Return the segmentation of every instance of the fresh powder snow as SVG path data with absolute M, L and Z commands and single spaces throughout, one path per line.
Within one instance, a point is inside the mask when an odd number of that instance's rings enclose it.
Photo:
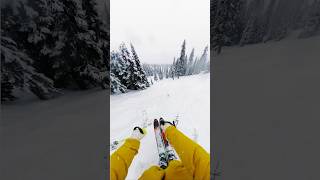
M 32 95 L 25 95 L 17 101 L 10 103 L 1 106 L 0 137 L 0 158 L 2 162 L 0 166 L 2 179 L 44 179 L 48 180 L 65 179 L 106 179 L 106 161 L 105 157 L 108 152 L 105 147 L 108 143 L 107 137 L 108 113 L 107 107 L 109 91 L 93 89 L 92 90 L 73 92 L 66 92 L 63 96 L 53 99 L 45 101 L 39 100 Z
M 213 86 L 212 91 L 213 101 L 212 122 L 213 143 L 211 146 L 213 151 L 220 161 L 221 166 L 219 169 L 222 174 L 218 179 L 257 179 L 261 180 L 280 179 L 319 179 L 319 139 L 320 133 L 319 129 L 320 111 L 320 70 L 320 36 L 306 39 L 286 39 L 281 41 L 262 44 L 249 45 L 241 48 L 235 48 L 223 49 L 222 54 L 212 59 L 214 76 L 212 80 Z
M 130 136 L 134 127 L 147 124 L 147 135 L 141 141 L 139 152 L 135 157 L 129 169 L 127 179 L 138 179 L 146 169 L 153 165 L 158 165 L 159 160 L 153 127 L 153 119 L 162 117 L 168 121 L 173 121 L 178 115 L 178 129 L 190 138 L 195 140 L 209 152 L 210 150 L 210 73 L 188 76 L 184 76 L 174 80 L 170 79 L 165 79 L 160 81 L 156 81 L 153 86 L 141 91 L 132 91 L 125 94 L 111 95 L 110 100 L 110 113 L 111 118 L 110 127 L 110 142 L 117 140 L 121 140 Z

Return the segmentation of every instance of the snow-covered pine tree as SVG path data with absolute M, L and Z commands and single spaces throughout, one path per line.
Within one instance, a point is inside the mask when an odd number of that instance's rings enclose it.
M 319 0 L 315 0 L 312 4 L 311 9 L 308 13 L 306 20 L 306 23 L 300 35 L 298 36 L 301 38 L 307 38 L 315 35 L 319 35 L 320 33 L 320 2 Z
M 160 66 L 159 65 L 158 71 L 159 75 L 159 79 L 162 80 L 164 76 L 163 75 L 163 68 Z
M 199 59 L 200 58 L 196 57 L 194 63 L 193 62 L 192 74 L 199 74 L 200 72 L 200 71 L 199 68 L 200 70 L 199 65 Z
M 206 46 L 203 52 L 203 53 L 200 58 L 199 63 L 199 67 L 198 65 L 199 71 L 200 72 L 205 71 L 207 69 L 206 65 L 207 67 L 208 57 L 208 46 Z
M 1 46 L 1 101 L 11 101 L 16 99 L 17 98 L 13 95 L 14 85 L 14 79 L 13 79 L 9 76 L 14 73 L 7 70 L 6 69 L 4 58 L 4 54 L 2 44 Z M 1 8 L 1 42 L 5 35 L 9 36 L 11 31 L 15 29 L 16 24 L 16 20 L 18 18 L 14 16 L 12 8 L 10 6 L 6 6 Z
M 13 90 L 16 89 L 26 90 L 31 92 L 39 98 L 45 100 L 53 97 L 59 91 L 53 86 L 53 82 L 42 74 L 36 72 L 32 66 L 33 60 L 29 58 L 26 54 L 17 48 L 17 44 L 9 37 L 4 37 L 5 33 L 2 33 L 1 42 L 1 83 L 2 89 L 4 93 L 0 95 L 2 101 L 12 100 L 14 99 Z
M 157 81 L 158 81 L 158 77 L 157 73 L 154 73 L 154 80 Z
M 184 76 L 188 75 L 187 74 L 188 66 L 188 57 L 187 52 L 185 56 L 184 70 Z
M 94 37 L 97 42 L 101 36 L 100 33 L 104 31 L 104 29 L 102 29 L 103 25 L 101 20 L 99 19 L 97 10 L 96 9 L 96 1 L 92 0 L 82 0 L 81 3 L 82 8 L 84 11 L 84 15 L 85 15 L 84 19 L 86 20 L 88 26 L 88 30 L 92 31 L 91 33 Z
M 39 99 L 48 99 L 54 96 L 58 91 L 57 89 L 53 87 L 53 82 L 42 74 L 37 72 L 33 67 L 34 61 L 25 53 L 25 49 L 22 49 L 27 41 L 26 42 L 26 37 L 21 35 L 27 35 L 26 31 L 30 29 L 27 28 L 34 26 L 31 24 L 27 25 L 22 23 L 22 18 L 26 18 L 28 15 L 25 9 L 24 4 L 20 3 L 18 7 L 18 14 L 14 14 L 12 7 L 8 6 L 1 8 L 2 11 L 1 18 L 1 73 L 2 91 L 6 93 L 3 94 L 2 100 L 13 100 L 14 95 L 12 94 L 12 90 L 16 89 L 20 89 L 29 91 L 36 95 Z M 15 40 L 15 39 L 20 41 L 18 45 Z M 23 17 L 18 16 L 23 14 Z
M 152 65 L 147 64 L 143 64 L 142 67 L 144 71 L 146 74 L 146 76 L 153 76 L 153 70 L 151 66 Z
M 186 42 L 184 39 L 181 49 L 180 56 L 177 60 L 176 65 L 177 63 L 177 73 L 178 77 L 180 76 L 184 76 L 186 73 L 187 60 L 186 57 Z
M 208 73 L 210 72 L 210 61 L 207 61 L 206 66 L 205 64 L 206 69 L 205 67 L 205 72 Z
M 213 14 L 211 18 L 212 35 L 211 39 L 212 43 L 212 48 L 215 54 L 220 54 L 222 46 L 229 46 L 234 45 L 239 43 L 242 33 L 244 26 L 244 20 L 243 18 L 245 3 L 243 0 L 213 0 L 211 3 L 211 11 Z
M 265 34 L 263 40 L 265 42 L 267 41 L 269 36 L 270 36 L 271 30 L 271 24 L 275 8 L 277 1 L 275 0 L 271 0 L 268 5 L 266 12 L 264 14 L 264 20 Z
M 229 0 L 226 5 L 227 10 L 228 12 L 227 21 L 227 28 L 225 33 L 226 39 L 229 41 L 224 42 L 224 46 L 231 46 L 239 44 L 239 43 L 241 39 L 245 24 L 245 19 L 244 19 L 246 3 L 244 0 Z
M 179 58 L 177 58 L 175 64 L 175 75 L 179 80 L 180 75 L 179 77 L 179 67 L 180 65 Z
M 267 37 L 264 38 L 264 41 L 269 40 L 274 40 L 278 41 L 286 37 L 290 29 L 291 23 L 290 18 L 291 20 L 293 6 L 295 5 L 296 1 L 291 2 L 293 3 L 289 3 L 286 1 L 278 1 L 276 4 L 276 6 L 272 16 L 271 23 L 271 27 L 268 32 Z
M 132 57 L 135 63 L 137 69 L 138 77 L 137 83 L 139 83 L 141 87 L 138 89 L 144 89 L 150 86 L 150 85 L 147 79 L 146 74 L 142 67 L 141 68 L 141 64 L 138 56 L 133 45 L 131 43 L 130 45 L 131 47 Z
M 98 43 L 96 48 L 100 49 L 99 50 L 100 56 L 96 63 L 99 68 L 100 66 L 100 71 L 99 74 L 101 77 L 95 81 L 99 82 L 101 87 L 106 89 L 109 85 L 109 78 L 108 73 L 110 70 L 109 55 L 109 33 L 106 26 L 100 18 L 98 14 L 97 6 L 97 2 L 94 0 L 82 0 L 82 9 L 84 10 L 85 18 L 86 21 L 88 25 L 88 31 L 91 35 L 93 40 Z
M 127 92 L 127 89 L 115 75 L 111 72 L 110 75 L 110 81 L 111 79 L 110 85 L 110 89 L 112 94 L 123 93 Z
M 212 48 L 214 53 L 219 54 L 221 53 L 221 50 L 225 43 L 227 38 L 225 36 L 226 29 L 226 25 L 225 22 L 227 22 L 227 15 L 226 6 L 227 2 L 225 1 L 217 0 L 213 0 L 212 5 L 213 11 L 215 12 L 213 17 L 212 31 L 213 37 L 211 38 L 212 42 Z
M 309 2 L 307 1 L 298 1 L 297 6 L 296 4 L 295 12 L 294 10 L 293 15 L 291 25 L 292 30 L 299 30 L 303 29 L 304 25 L 306 24 L 305 22 L 307 18 L 308 13 L 306 12 L 310 12 L 309 9 Z
M 191 75 L 192 73 L 192 68 L 194 57 L 194 48 L 193 48 L 190 54 L 189 59 L 187 65 L 187 70 L 186 75 Z
M 126 75 L 122 77 L 123 81 L 123 85 L 125 85 L 128 89 L 135 90 L 144 89 L 150 86 L 145 74 L 142 68 L 140 63 L 139 58 L 133 46 L 131 46 L 132 54 L 130 52 L 127 48 L 125 44 L 126 43 L 122 43 L 119 48 L 121 58 L 125 65 L 122 67 L 125 67 L 125 72 L 122 74 Z
M 263 41 L 264 33 L 263 14 L 264 0 L 256 0 L 250 2 L 248 10 L 249 14 L 247 23 L 243 32 L 242 37 L 240 41 L 240 45 L 242 46 L 248 44 L 258 43 Z
M 26 13 L 25 17 L 21 16 L 25 22 L 21 24 L 25 27 L 20 29 L 21 33 L 26 35 L 21 37 L 25 40 L 21 41 L 24 42 L 24 48 L 26 52 L 34 61 L 34 67 L 40 72 L 44 74 L 48 77 L 52 79 L 54 78 L 53 63 L 53 57 L 49 54 L 51 54 L 55 45 L 56 38 L 54 33 L 55 29 L 55 24 L 56 22 L 54 18 L 56 14 L 60 13 L 62 5 L 59 1 L 55 0 L 27 0 L 25 5 L 21 5 L 20 10 L 21 15 L 23 10 L 25 14 Z
M 130 74 L 134 71 L 131 69 L 135 67 L 134 66 L 132 59 L 131 61 L 131 55 L 125 44 L 126 43 L 121 43 L 119 47 L 119 53 L 122 60 L 121 62 L 122 62 L 124 69 L 122 78 L 123 80 L 123 84 L 128 88 L 132 83 L 133 85 L 132 79 L 134 78 L 131 78 L 132 74 Z M 131 68 L 130 66 L 131 64 Z
M 3 71 L 1 67 L 2 72 L 1 70 L 1 101 L 12 101 L 16 99 L 15 95 L 14 97 L 13 94 L 14 86 L 12 80 L 9 79 L 9 74 Z M 2 68 L 2 65 L 1 66 Z
M 112 78 L 114 79 L 111 79 L 111 85 L 110 83 L 111 92 L 126 92 L 127 90 L 126 84 L 128 80 L 129 76 L 127 71 L 128 63 L 125 61 L 123 59 L 119 52 L 112 51 L 111 53 L 110 66 L 111 67 L 110 71 L 110 78 Z M 113 77 L 111 76 L 114 76 L 114 78 Z
M 88 22 L 86 20 L 86 12 L 82 7 L 81 2 L 73 0 L 62 0 L 61 2 L 64 13 L 58 14 L 56 18 L 60 20 L 56 23 L 56 33 L 58 40 L 55 45 L 55 60 L 53 66 L 55 73 L 54 79 L 57 86 L 60 87 L 65 87 L 74 86 L 81 89 L 85 89 L 96 86 L 101 85 L 104 79 L 108 74 L 106 67 L 101 55 L 102 53 L 98 43 L 96 42 L 95 35 L 89 28 Z
M 210 26 L 211 30 L 210 37 L 210 43 L 212 44 L 211 49 L 215 52 L 220 53 L 222 45 L 220 36 L 221 32 L 220 31 L 219 26 L 216 25 L 220 22 L 218 22 L 219 19 L 217 15 L 218 13 L 218 1 L 220 0 L 210 0 Z
M 174 78 L 176 74 L 176 61 L 175 56 L 172 64 L 171 67 L 171 76 L 174 81 Z
M 106 76 L 103 76 L 102 79 L 101 83 L 101 87 L 105 89 L 108 88 L 109 88 L 110 83 L 109 74 L 108 72 L 110 72 L 110 51 L 109 53 L 110 45 L 109 40 L 110 38 L 109 31 L 105 31 L 101 33 L 101 36 L 105 37 L 103 39 L 102 37 L 101 44 L 99 45 L 102 52 L 102 65 L 103 63 L 102 71 L 106 73 Z
M 168 79 L 169 77 L 169 71 L 170 71 L 168 66 L 166 66 L 165 73 L 165 78 Z

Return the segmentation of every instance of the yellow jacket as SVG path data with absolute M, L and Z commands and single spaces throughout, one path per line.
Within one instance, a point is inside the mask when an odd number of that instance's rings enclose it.
M 153 166 L 148 169 L 143 173 L 139 179 L 144 180 L 178 179 L 185 180 L 191 179 L 200 180 L 204 179 L 209 180 L 210 178 L 210 157 L 208 153 L 199 145 L 187 137 L 173 126 L 167 128 L 165 133 L 167 138 L 178 154 L 181 160 L 181 161 L 176 160 L 170 161 L 168 166 L 165 170 L 157 166 Z M 140 144 L 138 140 L 129 138 L 125 142 L 120 148 L 111 155 L 110 164 L 111 162 L 110 173 L 110 180 L 123 180 L 127 175 L 129 167 L 134 157 L 138 152 Z

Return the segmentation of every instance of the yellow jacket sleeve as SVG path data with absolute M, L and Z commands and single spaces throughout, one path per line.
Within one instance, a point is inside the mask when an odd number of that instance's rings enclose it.
M 128 169 L 134 157 L 138 152 L 139 147 L 141 142 L 135 139 L 128 138 L 130 139 L 126 139 L 125 143 L 116 151 L 111 155 L 110 162 L 110 179 L 113 180 L 123 180 L 127 177 Z
M 202 179 L 210 179 L 210 157 L 209 153 L 205 151 L 202 147 L 186 136 L 174 127 L 175 126 L 171 126 L 167 128 L 165 133 L 167 138 L 178 154 L 183 164 L 193 176 L 194 179 Z

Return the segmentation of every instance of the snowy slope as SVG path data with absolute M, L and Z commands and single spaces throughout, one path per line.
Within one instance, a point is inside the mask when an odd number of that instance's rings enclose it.
M 225 49 L 221 55 L 213 59 L 214 64 L 213 95 L 213 110 L 212 114 L 213 120 L 213 130 L 214 151 L 222 162 L 222 178 L 216 179 L 252 179 L 266 180 L 275 179 L 319 179 L 319 154 L 320 150 L 319 141 L 320 133 L 319 128 L 320 108 L 320 36 L 307 39 L 291 39 L 263 44 L 252 45 L 239 48 Z
M 155 118 L 163 117 L 165 119 L 172 120 L 179 114 L 179 123 L 178 128 L 184 133 L 191 138 L 196 138 L 199 144 L 203 146 L 209 153 L 210 149 L 210 73 L 183 77 L 175 80 L 167 79 L 156 82 L 154 85 L 147 89 L 142 91 L 130 92 L 126 94 L 112 95 L 110 99 L 110 103 L 111 107 L 110 111 L 111 115 L 110 134 L 111 141 L 128 137 L 131 133 L 134 126 L 142 126 L 144 119 L 147 119 L 149 123 Z M 157 151 L 153 128 L 151 124 L 147 129 L 148 133 L 144 139 L 142 139 L 138 155 L 134 159 L 132 164 L 129 169 L 127 179 L 137 179 L 143 172 L 145 170 L 152 165 L 157 165 L 158 161 Z
M 75 179 L 80 180 L 95 179 L 99 180 L 106 179 L 106 166 L 104 157 L 106 152 L 107 136 L 107 118 L 108 91 L 96 90 L 68 93 L 58 98 L 46 101 L 41 101 L 32 95 L 33 99 L 24 100 L 4 105 L 1 106 L 0 143 L 0 159 L 1 179 L 15 180 L 26 179 L 39 180 Z

